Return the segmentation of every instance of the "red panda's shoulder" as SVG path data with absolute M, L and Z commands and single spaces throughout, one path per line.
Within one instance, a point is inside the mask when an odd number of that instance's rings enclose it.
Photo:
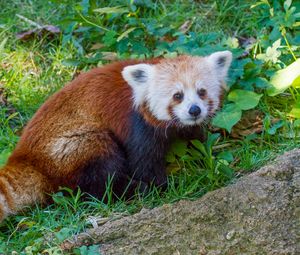
M 159 59 L 151 59 L 146 61 L 136 60 L 129 60 L 116 62 L 92 69 L 82 73 L 49 98 L 39 109 L 34 116 L 25 129 L 26 136 L 31 137 L 31 134 L 36 135 L 38 129 L 41 134 L 45 129 L 47 136 L 54 135 L 56 126 L 61 129 L 67 126 L 73 125 L 72 123 L 82 122 L 81 118 L 88 122 L 101 122 L 104 126 L 108 123 L 112 126 L 118 127 L 117 133 L 123 133 L 122 128 L 127 125 L 127 121 L 132 110 L 132 89 L 126 82 L 122 76 L 122 70 L 127 66 L 142 63 L 156 63 Z M 123 125 L 118 124 L 123 122 Z

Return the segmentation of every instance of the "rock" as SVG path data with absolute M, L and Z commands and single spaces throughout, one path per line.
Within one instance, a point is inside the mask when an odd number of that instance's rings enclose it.
M 114 254 L 149 254 L 153 255 L 192 254 L 214 255 L 221 254 L 300 254 L 300 150 L 296 149 L 277 158 L 273 164 L 266 166 L 255 172 L 238 180 L 232 185 L 209 193 L 195 201 L 181 201 L 174 204 L 169 204 L 150 210 L 145 209 L 134 215 L 122 218 L 78 235 L 71 240 L 66 241 L 60 246 L 65 250 L 85 244 L 100 244 L 100 252 L 105 255 Z

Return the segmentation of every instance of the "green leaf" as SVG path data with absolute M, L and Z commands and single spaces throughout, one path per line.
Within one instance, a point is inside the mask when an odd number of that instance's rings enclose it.
M 269 96 L 274 96 L 284 91 L 293 84 L 293 83 L 300 75 L 300 59 L 299 59 L 294 62 L 285 68 L 281 70 L 277 71 L 271 79 L 270 82 L 272 86 L 271 88 L 267 89 L 267 92 Z
M 115 6 L 113 7 L 107 7 L 95 9 L 92 11 L 102 14 L 110 14 L 114 13 L 119 14 L 127 13 L 129 12 L 128 8 L 127 8 L 123 6 Z
M 187 142 L 182 140 L 178 140 L 180 139 L 176 140 L 176 141 L 172 143 L 171 148 L 171 153 L 172 151 L 174 155 L 181 157 L 186 154 L 187 150 Z
M 281 120 L 277 122 L 273 125 L 272 124 L 272 128 L 271 126 L 267 131 L 268 134 L 273 135 L 276 133 L 277 129 L 281 128 L 284 124 L 284 121 Z
M 224 164 L 221 164 L 219 168 L 219 171 L 225 175 L 226 177 L 230 179 L 234 177 L 234 170 L 228 166 Z
M 237 38 L 233 37 L 230 37 L 226 39 L 224 43 L 225 45 L 229 47 L 235 49 L 233 48 L 238 48 L 239 46 L 239 42 Z
M 0 44 L 0 57 L 4 51 L 5 46 L 8 39 L 7 37 L 5 38 L 4 38 L 2 42 Z
M 173 152 L 172 151 L 168 151 L 166 155 L 166 156 L 165 160 L 169 163 L 174 163 L 176 160 L 176 158 Z
M 291 111 L 289 114 L 291 116 L 295 118 L 300 119 L 300 97 L 298 97 L 296 102 Z
M 203 154 L 206 156 L 208 156 L 206 149 L 203 143 L 202 143 L 198 140 L 192 140 L 191 142 L 195 147 L 196 148 Z
M 250 91 L 242 90 L 237 89 L 230 92 L 228 96 L 228 100 L 234 102 L 240 109 L 244 110 L 248 110 L 256 107 L 259 102 L 259 101 L 262 96 L 262 94 L 258 94 L 254 92 Z
M 75 251 L 78 251 L 78 254 L 83 255 L 100 255 L 100 245 L 93 245 L 88 247 L 84 245 L 85 246 L 82 246 Z
M 293 123 L 293 124 L 295 128 L 299 128 L 300 126 L 300 119 L 296 119 Z
M 235 103 L 230 103 L 232 104 L 225 105 L 225 107 L 219 112 L 217 114 L 213 119 L 212 124 L 215 126 L 226 129 L 229 132 L 231 132 L 232 127 L 241 119 L 242 111 Z
M 59 241 L 61 242 L 71 235 L 71 234 L 73 230 L 73 229 L 65 227 L 65 228 L 60 229 L 59 231 L 54 233 L 55 236 L 58 240 Z
M 291 86 L 293 86 L 295 88 L 300 88 L 300 75 L 292 82 Z
M 233 162 L 234 158 L 231 152 L 229 151 L 222 151 L 224 152 L 220 152 L 217 156 L 218 159 L 222 159 L 227 161 L 228 162 Z
M 80 65 L 80 61 L 75 59 L 66 59 L 62 61 L 62 63 L 64 66 L 68 66 L 69 68 L 69 66 L 73 67 L 74 66 L 78 66 Z
M 263 4 L 267 4 L 269 7 L 270 5 L 268 1 L 269 0 L 262 0 L 258 2 L 257 3 L 250 6 L 250 10 L 251 9 Z
M 231 84 L 232 83 L 231 85 L 237 80 L 243 77 L 244 75 L 245 70 L 244 70 L 246 65 L 251 62 L 251 59 L 247 58 L 246 59 L 238 60 L 234 60 L 231 66 L 232 73 L 231 71 L 229 74 Z M 229 83 L 228 85 L 230 85 Z
M 146 54 L 145 55 L 150 53 L 149 49 L 146 47 L 144 42 L 140 41 L 134 41 L 130 43 L 132 44 L 132 46 L 133 54 L 142 55 Z
M 254 82 L 256 87 L 259 88 L 265 89 L 266 88 L 270 87 L 270 84 L 267 79 L 259 77 L 257 77 L 252 81 Z
M 286 0 L 284 3 L 284 9 L 287 11 L 290 7 L 292 3 L 292 0 Z
M 83 14 L 86 15 L 87 15 L 90 7 L 89 0 L 82 0 L 80 6 L 81 4 Z
M 209 132 L 206 143 L 206 148 L 207 152 L 211 153 L 212 152 L 212 148 L 214 144 L 215 144 L 217 140 L 220 136 L 220 134 L 219 133 L 215 133 L 211 134 Z
M 111 30 L 107 32 L 106 32 L 102 39 L 102 40 L 106 47 L 107 45 L 108 47 L 113 45 L 117 40 L 116 37 L 117 33 L 115 31 Z
M 117 42 L 118 42 L 128 35 L 130 33 L 138 27 L 132 27 L 130 28 L 124 32 L 117 38 Z

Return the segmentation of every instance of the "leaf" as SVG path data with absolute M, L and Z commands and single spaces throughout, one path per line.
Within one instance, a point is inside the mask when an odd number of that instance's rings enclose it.
M 228 100 L 233 102 L 242 110 L 248 110 L 256 107 L 259 102 L 259 101 L 262 96 L 262 94 L 258 94 L 254 92 L 250 91 L 242 90 L 237 89 L 230 92 L 228 96 Z
M 292 3 L 292 0 L 286 0 L 284 3 L 284 9 L 287 11 L 290 7 Z
M 272 46 L 273 47 L 268 47 L 265 54 L 259 54 L 257 55 L 257 59 L 261 59 L 265 61 L 265 62 L 269 62 L 269 61 L 275 64 L 276 63 L 277 63 L 279 56 L 280 58 L 281 52 L 281 51 L 277 49 L 279 48 L 281 43 L 281 39 L 279 39 L 273 43 Z
M 195 147 L 196 148 L 205 156 L 208 156 L 206 149 L 203 143 L 202 143 L 198 140 L 192 140 L 191 142 Z
M 83 14 L 86 15 L 87 15 L 90 7 L 89 0 L 82 0 L 80 6 L 81 4 Z
M 132 46 L 133 54 L 142 55 L 146 54 L 145 55 L 150 53 L 149 49 L 146 47 L 144 42 L 138 41 L 134 41 L 130 43 L 132 44 Z
M 88 246 L 88 247 L 84 245 L 79 248 L 78 247 L 79 253 L 79 254 L 84 255 L 100 255 L 100 245 L 96 245 Z
M 273 125 L 272 124 L 272 128 L 271 126 L 267 131 L 268 134 L 273 135 L 276 133 L 277 129 L 281 128 L 284 124 L 284 122 L 285 121 L 281 120 L 277 122 Z
M 111 13 L 120 14 L 127 13 L 129 12 L 128 8 L 127 8 L 123 6 L 115 6 L 113 7 L 107 7 L 95 9 L 92 11 L 102 14 L 113 14 Z
M 274 96 L 284 91 L 293 84 L 293 83 L 300 75 L 300 59 L 299 59 L 294 62 L 285 68 L 276 72 L 272 77 L 269 83 L 273 86 L 271 88 L 267 89 L 267 92 L 269 96 Z
M 176 140 L 176 141 L 172 143 L 171 147 L 171 151 L 175 154 L 174 155 L 181 157 L 185 155 L 187 151 L 187 142 L 182 140 Z
M 300 75 L 292 82 L 291 86 L 293 86 L 295 88 L 300 88 Z
M 0 57 L 4 51 L 5 46 L 8 39 L 7 37 L 5 38 L 4 38 L 0 44 Z
M 254 78 L 253 82 L 254 82 L 256 87 L 259 88 L 265 89 L 266 88 L 270 87 L 270 84 L 267 79 L 261 77 L 258 77 Z
M 289 114 L 290 116 L 295 118 L 300 119 L 300 97 L 298 97 L 295 104 L 292 109 L 290 113 Z
M 239 42 L 237 38 L 233 37 L 230 37 L 226 39 L 224 43 L 225 45 L 229 47 L 235 49 L 233 48 L 238 48 L 239 46 Z
M 295 128 L 299 128 L 300 126 L 300 119 L 296 119 L 293 123 L 293 124 Z
M 73 229 L 67 228 L 66 227 L 59 230 L 59 231 L 54 233 L 55 236 L 58 240 L 59 241 L 61 242 L 71 235 Z
M 124 32 L 117 38 L 117 42 L 118 42 L 128 35 L 130 33 L 136 29 L 138 27 L 132 27 L 130 28 Z
M 234 103 L 231 103 L 231 104 L 224 105 L 226 106 L 221 110 L 223 111 L 218 112 L 216 116 L 213 119 L 212 124 L 215 126 L 226 129 L 229 132 L 231 132 L 232 127 L 241 119 L 242 112 L 240 108 Z
M 268 1 L 269 0 L 262 0 L 258 2 L 257 3 L 250 6 L 250 10 L 251 9 L 263 4 L 267 4 L 269 7 L 270 5 Z
M 209 133 L 207 139 L 206 144 L 206 148 L 207 152 L 211 153 L 212 152 L 212 148 L 214 144 L 215 144 L 217 140 L 220 136 L 220 134 L 218 133 L 212 133 L 214 134 Z
M 111 30 L 107 32 L 106 32 L 102 39 L 102 40 L 105 45 L 106 46 L 110 47 L 111 46 L 117 41 L 116 37 L 117 33 L 115 31 Z
M 221 163 L 220 168 L 219 166 L 219 171 L 223 173 L 226 177 L 230 179 L 234 177 L 234 170 L 228 166 L 224 164 Z
M 181 166 L 177 163 L 175 163 L 175 158 L 173 162 L 171 162 L 167 160 L 168 164 L 169 163 L 166 168 L 167 174 L 172 174 L 177 172 L 181 170 Z M 183 159 L 181 158 L 181 160 L 185 160 Z
M 75 67 L 80 65 L 80 61 L 75 59 L 66 59 L 62 61 L 62 63 L 64 66 L 68 66 Z
M 220 152 L 217 156 L 218 159 L 222 159 L 227 161 L 228 162 L 232 162 L 234 159 L 233 154 L 229 151 L 222 151 L 224 152 Z
M 244 70 L 246 65 L 251 62 L 251 59 L 249 58 L 245 58 L 247 59 L 238 60 L 234 60 L 231 66 L 231 67 L 232 72 L 229 73 L 229 76 L 232 83 L 233 83 L 238 79 L 242 78 L 244 74 L 245 70 Z

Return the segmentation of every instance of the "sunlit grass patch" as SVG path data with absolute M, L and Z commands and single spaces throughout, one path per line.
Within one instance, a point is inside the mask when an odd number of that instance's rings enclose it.
M 25 49 L 23 45 L 18 45 L 16 49 L 12 51 L 10 50 L 2 52 L 1 61 L 3 69 L 0 73 L 2 85 L 9 102 L 15 106 L 21 113 L 26 115 L 27 118 L 31 117 L 34 112 L 45 100 L 48 96 L 52 94 L 64 85 L 66 81 L 71 80 L 75 69 L 65 66 L 61 63 L 62 59 L 67 58 L 71 53 L 65 50 L 62 50 L 61 46 L 53 45 L 49 45 L 50 49 L 47 51 L 39 48 L 43 47 L 41 43 L 33 42 L 32 46 Z

